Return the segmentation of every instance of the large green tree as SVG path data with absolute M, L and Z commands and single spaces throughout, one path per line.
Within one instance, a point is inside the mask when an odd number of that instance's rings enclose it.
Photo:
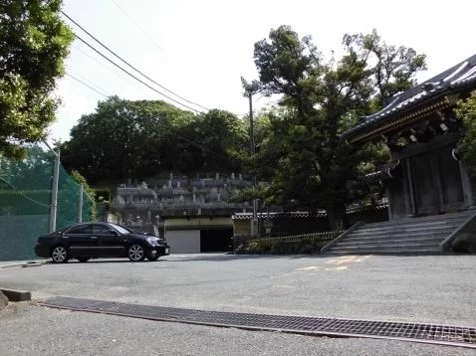
M 196 115 L 190 112 L 184 111 L 162 101 L 141 100 L 137 101 L 123 100 L 117 97 L 112 97 L 107 100 L 99 103 L 96 112 L 83 116 L 71 131 L 71 139 L 61 145 L 64 164 L 70 169 L 75 168 L 92 183 L 102 182 L 106 184 L 119 182 L 128 179 L 140 179 L 147 178 L 171 171 L 187 174 L 203 172 L 218 172 L 241 171 L 241 152 L 249 142 L 244 123 L 234 115 L 226 111 L 212 110 L 204 114 Z
M 1 0 L 0 5 L 0 153 L 7 157 L 20 157 L 25 153 L 20 144 L 37 141 L 45 138 L 47 126 L 54 121 L 58 99 L 53 97 L 52 93 L 55 88 L 57 79 L 64 74 L 64 60 L 68 53 L 68 47 L 73 38 L 72 33 L 61 19 L 59 13 L 61 4 L 61 0 Z
M 144 174 L 157 172 L 157 169 L 170 163 L 168 156 L 162 151 L 162 147 L 170 132 L 174 132 L 187 125 L 193 118 L 192 114 L 178 109 L 162 101 L 155 101 L 141 100 L 137 101 L 123 100 L 117 97 L 110 97 L 105 101 L 99 102 L 95 112 L 81 117 L 78 123 L 71 129 L 71 139 L 61 145 L 63 163 L 69 169 L 76 169 L 92 183 L 100 181 L 113 181 L 130 178 L 138 178 Z M 170 146 L 170 152 L 181 150 L 181 146 Z
M 301 38 L 289 26 L 282 26 L 270 32 L 269 38 L 256 43 L 254 57 L 263 90 L 267 95 L 280 94 L 280 110 L 270 117 L 271 129 L 257 156 L 256 167 L 263 167 L 271 182 L 265 193 L 265 198 L 271 203 L 277 203 L 292 208 L 304 208 L 314 211 L 321 208 L 326 209 L 332 228 L 341 228 L 347 203 L 361 196 L 364 191 L 358 183 L 358 177 L 373 165 L 368 162 L 378 162 L 387 159 L 383 146 L 368 144 L 360 148 L 341 139 L 342 133 L 357 123 L 358 118 L 379 108 L 395 93 L 410 87 L 414 84 L 414 74 L 425 67 L 424 57 L 407 48 L 390 46 L 383 42 L 375 31 L 369 35 L 344 35 L 345 53 L 342 58 L 326 60 L 313 43 L 310 37 Z

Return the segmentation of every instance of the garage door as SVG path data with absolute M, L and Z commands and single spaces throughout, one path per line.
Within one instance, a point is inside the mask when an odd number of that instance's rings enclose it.
M 225 252 L 231 250 L 232 243 L 233 229 L 229 228 L 230 229 L 207 229 L 201 230 L 201 252 Z
M 166 229 L 165 237 L 171 249 L 171 254 L 178 253 L 200 253 L 200 230 L 177 230 L 167 231 Z

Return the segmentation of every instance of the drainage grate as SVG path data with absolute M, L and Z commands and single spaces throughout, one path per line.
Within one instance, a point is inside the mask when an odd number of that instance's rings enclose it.
M 327 318 L 244 313 L 209 311 L 122 303 L 67 297 L 57 297 L 44 301 L 38 304 L 48 307 L 117 315 L 165 321 L 172 321 L 195 324 L 226 327 L 233 327 L 251 330 L 265 330 L 312 335 L 350 337 L 359 337 L 393 339 L 409 341 L 467 347 L 476 349 L 476 328 L 463 327 L 428 324 L 389 322 Z

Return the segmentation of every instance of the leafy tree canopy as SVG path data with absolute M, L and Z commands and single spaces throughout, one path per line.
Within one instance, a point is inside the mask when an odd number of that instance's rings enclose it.
M 134 179 L 148 178 L 161 173 L 173 171 L 188 174 L 204 171 L 241 171 L 241 151 L 249 144 L 244 122 L 231 113 L 219 110 L 212 110 L 204 114 L 196 115 L 190 112 L 181 110 L 162 101 L 141 100 L 137 101 L 123 100 L 117 97 L 112 97 L 107 100 L 99 103 L 95 113 L 84 115 L 71 132 L 71 139 L 61 145 L 63 161 L 67 167 L 76 169 L 92 183 L 103 182 L 119 182 L 129 178 Z
M 64 72 L 64 60 L 68 53 L 68 47 L 73 38 L 72 32 L 62 21 L 59 15 L 61 0 L 2 0 L 0 6 L 0 153 L 7 157 L 18 158 L 25 154 L 20 144 L 42 140 L 45 136 L 48 125 L 54 121 L 58 100 L 51 95 L 56 85 L 56 79 L 62 76 Z
M 270 204 L 275 203 L 292 208 L 305 208 L 313 211 L 322 208 L 326 210 L 334 228 L 340 228 L 345 211 L 345 204 L 363 195 L 366 188 L 358 184 L 358 177 L 367 169 L 373 168 L 368 162 L 381 162 L 387 158 L 386 152 L 382 145 L 367 144 L 359 148 L 341 139 L 342 133 L 357 123 L 360 117 L 378 109 L 395 93 L 413 86 L 415 73 L 425 68 L 425 57 L 408 48 L 387 45 L 375 31 L 369 35 L 345 35 L 343 41 L 345 52 L 342 58 L 326 60 L 308 36 L 301 39 L 288 25 L 271 30 L 269 38 L 255 43 L 254 59 L 259 72 L 260 86 L 267 95 L 280 94 L 279 110 L 268 115 L 270 125 L 268 135 L 262 143 L 255 164 L 256 169 L 273 182 L 264 192 L 264 199 Z
M 462 120 L 464 127 L 464 134 L 460 142 L 464 160 L 468 165 L 473 176 L 476 176 L 476 90 L 474 90 L 468 98 L 458 101 L 455 111 L 458 118 Z

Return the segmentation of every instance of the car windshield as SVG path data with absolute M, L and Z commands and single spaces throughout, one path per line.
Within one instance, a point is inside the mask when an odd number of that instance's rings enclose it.
M 127 234 L 133 232 L 133 231 L 125 227 L 120 225 L 114 224 L 111 223 L 110 225 L 120 233 L 123 234 Z

